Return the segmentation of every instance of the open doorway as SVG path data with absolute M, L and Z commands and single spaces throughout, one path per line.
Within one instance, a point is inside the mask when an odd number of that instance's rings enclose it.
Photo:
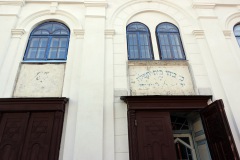
M 172 112 L 170 113 L 171 121 L 171 125 L 173 133 L 175 149 L 177 157 L 177 160 L 211 160 L 211 158 L 207 143 L 206 137 L 204 131 L 199 113 L 200 112 Z
M 224 109 L 224 106 L 222 100 L 218 100 L 208 105 L 208 101 L 211 100 L 211 96 L 125 96 L 120 98 L 127 103 L 128 109 L 128 120 L 129 142 L 130 160 L 168 160 L 185 159 L 183 155 L 190 157 L 189 160 L 194 159 L 202 159 L 206 160 L 210 159 L 215 160 L 239 160 L 239 156 L 235 144 L 228 122 Z M 200 130 L 196 132 L 190 127 L 187 134 L 180 130 L 173 132 L 171 120 L 171 117 L 177 116 L 188 113 L 182 118 L 190 118 L 192 113 L 193 119 L 199 118 L 202 122 L 202 128 L 205 130 Z M 193 126 L 201 122 L 199 121 L 189 123 Z M 206 140 L 199 138 L 204 136 L 204 132 L 205 134 Z M 181 151 L 185 149 L 188 151 L 183 152 Z

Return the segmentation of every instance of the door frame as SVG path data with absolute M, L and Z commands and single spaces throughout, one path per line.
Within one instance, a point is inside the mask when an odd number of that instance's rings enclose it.
M 128 118 L 128 130 L 129 144 L 129 148 L 130 160 L 138 160 L 138 150 L 136 146 L 137 145 L 138 145 L 137 137 L 137 133 L 135 121 L 136 119 L 136 115 L 138 111 L 152 111 L 154 110 L 171 112 L 172 111 L 190 112 L 195 111 L 199 111 L 206 107 L 208 105 L 208 101 L 212 99 L 212 95 L 198 95 L 182 96 L 184 95 L 176 96 L 170 96 L 161 95 L 157 96 L 121 96 L 120 99 L 127 103 L 127 107 L 128 111 L 127 110 Z

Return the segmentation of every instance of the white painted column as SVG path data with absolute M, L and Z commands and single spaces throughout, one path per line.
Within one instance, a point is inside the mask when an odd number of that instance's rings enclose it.
M 104 160 L 113 160 L 115 159 L 114 130 L 114 87 L 113 62 L 113 36 L 116 32 L 113 30 L 105 30 L 105 39 L 106 37 L 105 50 L 105 85 L 104 83 L 105 88 L 104 107 L 104 113 L 103 111 L 104 117 L 104 126 L 103 124 L 104 130 L 104 134 L 103 157 Z
M 80 79 L 81 73 L 80 73 L 82 54 L 83 45 L 84 39 L 84 31 L 81 29 L 75 29 L 71 32 L 73 32 L 70 37 L 70 41 L 67 60 L 65 70 L 65 74 L 62 97 L 68 97 L 69 101 L 65 111 L 64 123 L 61 144 L 59 160 L 69 160 L 73 159 L 75 143 L 76 131 L 77 113 L 79 104 L 78 95 L 80 91 L 80 90 L 76 88 L 79 88 Z
M 238 149 L 240 150 L 240 123 L 240 118 L 237 114 L 240 112 L 239 103 L 240 105 L 240 100 L 235 93 L 238 93 L 240 89 L 240 75 L 237 73 L 240 73 L 240 69 L 233 56 L 225 38 L 223 32 L 219 23 L 217 17 L 212 16 L 206 17 L 208 16 L 199 18 L 200 22 L 205 34 L 206 41 L 201 43 L 206 46 L 201 48 L 208 48 L 210 50 L 204 53 L 205 61 L 209 72 L 209 78 L 211 82 L 213 90 L 214 98 L 219 99 L 223 99 L 225 104 L 225 108 L 227 115 L 235 140 Z
M 104 88 L 105 82 L 105 34 L 105 12 L 106 2 L 85 2 L 86 12 L 84 25 L 85 31 L 82 58 L 80 62 L 81 64 L 80 72 L 79 91 L 79 98 L 77 114 L 77 125 L 75 139 L 74 155 L 73 160 L 103 160 L 103 119 L 105 100 L 105 86 Z
M 11 34 L 12 32 L 12 39 L 11 37 L 9 48 L 6 54 L 2 65 L 0 69 L 0 92 L 0 97 L 12 97 L 13 90 L 14 88 L 17 75 L 20 64 L 20 63 L 21 62 L 16 59 L 17 58 L 19 53 L 18 54 L 19 43 L 22 36 L 25 32 L 25 30 L 23 29 L 12 29 Z
M 9 47 L 11 47 L 10 42 L 11 44 L 11 29 L 15 28 L 20 16 L 19 16 L 23 7 L 25 4 L 25 0 L 20 0 L 16 1 L 1 1 L 0 4 L 0 20 L 1 24 L 0 29 L 0 51 L 0 68 L 1 68 L 4 62 L 5 56 L 7 56 L 7 54 Z

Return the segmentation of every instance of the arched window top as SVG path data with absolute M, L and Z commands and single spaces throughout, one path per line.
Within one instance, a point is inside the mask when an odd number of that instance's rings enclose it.
M 240 36 L 240 24 L 236 24 L 238 25 L 235 25 L 233 31 L 234 29 L 234 35 L 236 36 Z
M 38 62 L 43 61 L 43 62 L 48 61 L 65 61 L 67 58 L 68 47 L 69 41 L 70 32 L 68 28 L 68 27 L 63 24 L 58 22 L 54 22 L 50 21 L 51 22 L 46 22 L 36 27 L 32 32 L 29 38 L 28 44 L 23 59 L 25 61 L 34 61 Z
M 162 23 L 160 23 L 157 27 L 156 31 L 159 32 L 163 32 L 174 33 L 178 33 L 179 32 L 178 28 L 174 25 L 170 23 L 166 22 Z
M 148 27 L 142 23 L 138 22 L 132 22 L 134 23 L 130 23 L 127 27 L 127 32 L 136 31 L 141 32 L 141 31 L 145 32 L 149 32 Z
M 42 24 L 37 27 L 32 31 L 31 35 L 37 35 L 35 36 L 42 35 L 69 35 L 69 30 L 64 24 L 57 22 L 46 22 Z

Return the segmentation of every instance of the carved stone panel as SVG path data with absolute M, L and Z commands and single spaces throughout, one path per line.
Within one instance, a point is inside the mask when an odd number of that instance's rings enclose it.
M 14 97 L 61 97 L 62 93 L 63 81 L 64 76 L 65 64 L 22 64 L 18 78 L 14 92 Z
M 193 95 L 195 94 L 193 85 L 187 61 L 162 61 L 164 62 L 157 61 L 141 62 L 137 61 L 135 62 L 129 62 L 129 79 L 131 95 Z

